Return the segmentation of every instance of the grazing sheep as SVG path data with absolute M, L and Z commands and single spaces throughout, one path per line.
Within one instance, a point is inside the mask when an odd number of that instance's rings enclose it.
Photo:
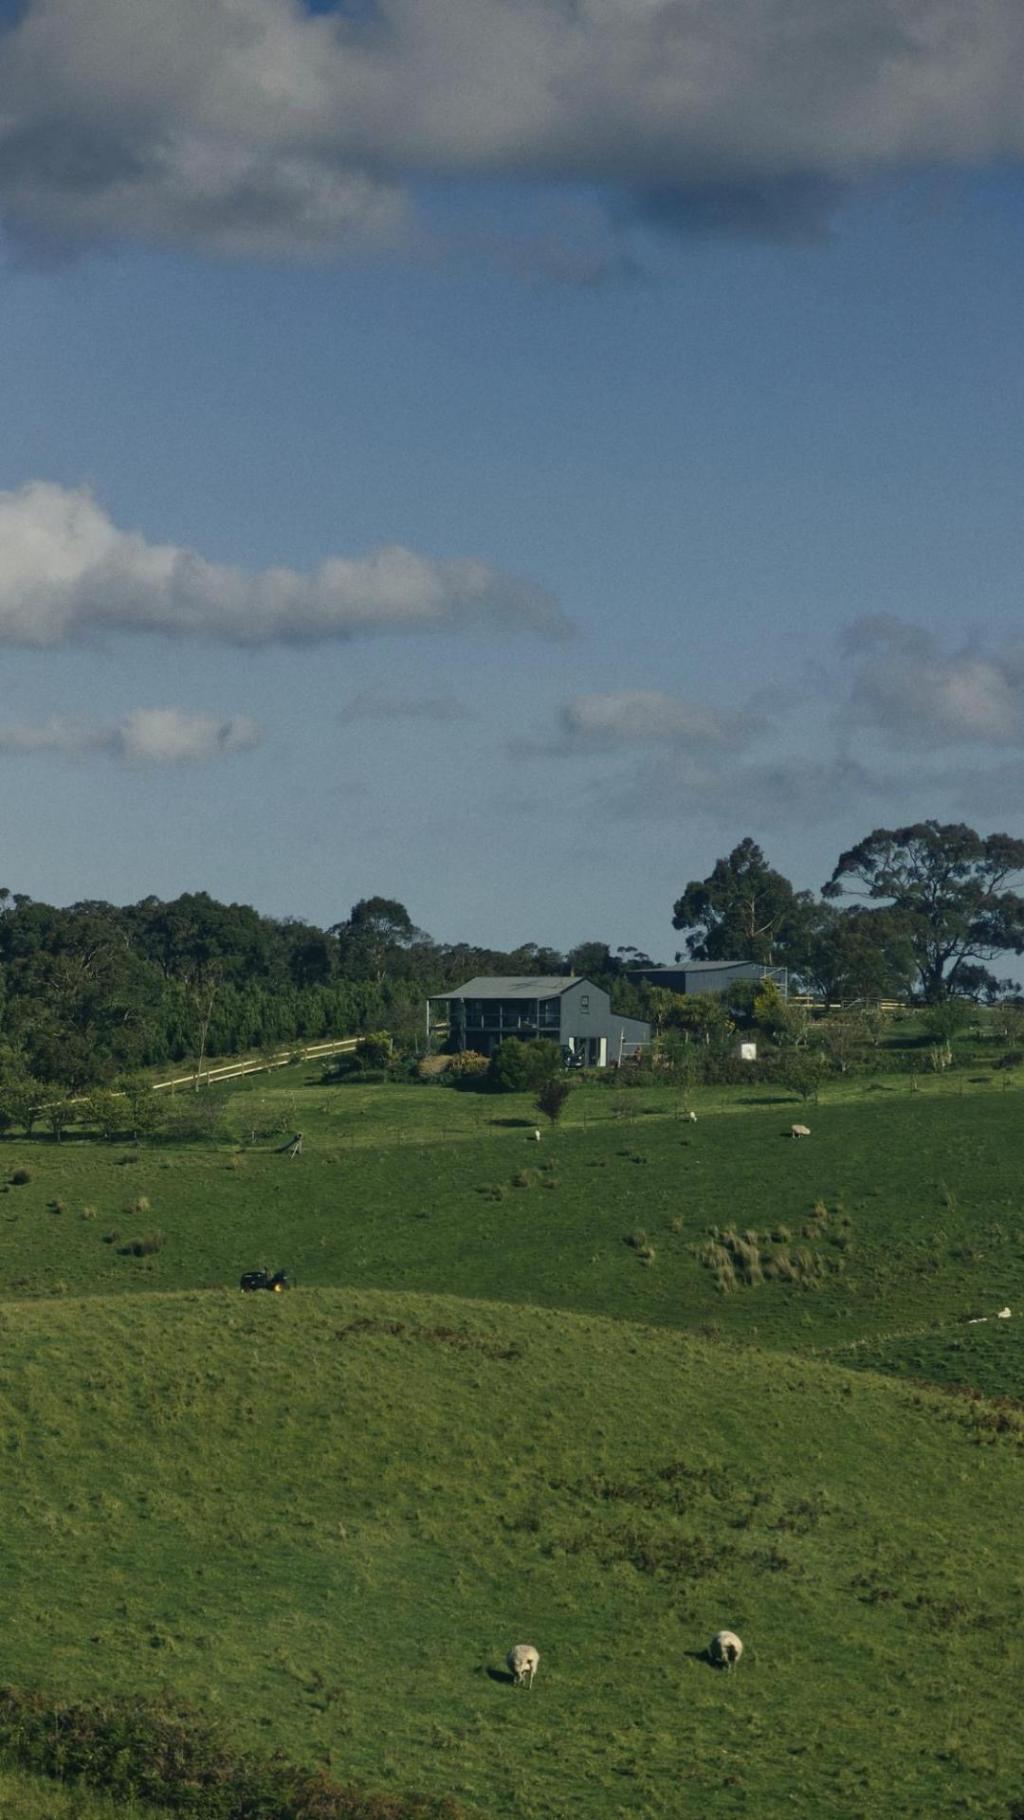
M 685 1116 L 687 1121 L 693 1123 L 697 1123 L 697 1114 L 691 1110 Z
M 532 1682 L 539 1663 L 539 1653 L 534 1646 L 521 1644 L 513 1647 L 507 1654 L 507 1665 L 516 1686 L 526 1685 L 528 1689 L 532 1687 Z
M 534 1129 L 533 1133 L 533 1137 L 535 1141 L 540 1142 L 542 1134 L 540 1129 Z
M 721 1630 L 714 1635 L 708 1647 L 708 1657 L 713 1664 L 724 1667 L 728 1671 L 739 1661 L 743 1652 L 742 1640 L 734 1633 L 728 1630 Z
M 808 1137 L 811 1135 L 810 1128 L 803 1124 L 796 1123 L 792 1125 L 790 1129 L 790 1135 L 793 1139 Z
M 1010 1319 L 1012 1312 L 1008 1305 L 998 1312 L 996 1318 L 1001 1320 Z

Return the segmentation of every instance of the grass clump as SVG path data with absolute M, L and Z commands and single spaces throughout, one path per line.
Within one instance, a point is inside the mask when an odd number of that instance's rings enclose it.
M 165 1242 L 164 1233 L 155 1231 L 134 1239 L 119 1247 L 119 1255 L 141 1258 L 153 1255 L 161 1250 Z
M 25 1166 L 18 1166 L 12 1172 L 10 1178 L 10 1183 L 16 1186 L 26 1185 L 33 1179 L 31 1170 Z
M 624 1242 L 635 1254 L 640 1262 L 648 1268 L 654 1263 L 656 1256 L 656 1251 L 645 1230 L 639 1229 L 624 1237 Z

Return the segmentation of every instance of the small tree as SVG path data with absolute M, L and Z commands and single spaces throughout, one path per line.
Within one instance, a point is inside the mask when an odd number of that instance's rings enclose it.
M 42 1104 L 46 1096 L 47 1090 L 43 1083 L 28 1075 L 19 1075 L 10 1078 L 0 1086 L 0 1102 L 8 1124 L 20 1125 L 26 1136 L 31 1136 L 33 1128 L 39 1117 Z
M 63 1132 L 75 1119 L 76 1109 L 67 1095 L 58 1088 L 55 1097 L 47 1101 L 44 1111 L 46 1121 L 57 1142 L 61 1141 Z
M 128 1120 L 128 1109 L 123 1096 L 109 1089 L 101 1088 L 94 1090 L 87 1098 L 82 1108 L 82 1121 L 97 1127 L 103 1140 L 113 1141 L 124 1131 Z
M 552 1125 L 558 1122 L 571 1091 L 570 1083 L 558 1077 L 553 1077 L 542 1084 L 536 1098 L 536 1106 L 550 1121 Z
M 804 1100 L 815 1099 L 826 1071 L 827 1063 L 820 1052 L 803 1050 L 792 1050 L 785 1054 L 779 1073 L 780 1082 Z

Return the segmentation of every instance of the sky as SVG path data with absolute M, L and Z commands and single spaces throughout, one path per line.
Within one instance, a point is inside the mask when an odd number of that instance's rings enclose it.
M 329 926 L 365 895 L 397 897 L 434 937 L 498 946 L 602 940 L 673 958 L 673 901 L 748 833 L 798 886 L 820 888 L 842 852 L 872 830 L 931 817 L 1024 835 L 1024 633 L 1021 604 L 1024 365 L 1024 11 L 1015 0 L 317 0 L 0 0 L 0 769 L 5 807 L 2 884 L 54 903 L 199 891 Z

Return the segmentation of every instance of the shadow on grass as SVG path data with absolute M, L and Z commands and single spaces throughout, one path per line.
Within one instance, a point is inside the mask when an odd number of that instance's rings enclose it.
M 709 1649 L 706 1647 L 702 1649 L 683 1651 L 685 1657 L 711 1669 L 717 1673 L 721 1672 L 723 1665 L 711 1657 Z
M 514 1128 L 533 1129 L 536 1125 L 536 1120 L 511 1117 L 492 1118 L 487 1121 L 488 1125 L 505 1128 Z
M 743 1105 L 793 1105 L 800 1103 L 787 1094 L 771 1094 L 767 1095 L 750 1095 L 739 1097 L 737 1103 Z
M 515 1678 L 510 1671 L 488 1666 L 486 1672 L 489 1678 L 494 1682 L 502 1685 L 511 1686 L 515 1685 Z

